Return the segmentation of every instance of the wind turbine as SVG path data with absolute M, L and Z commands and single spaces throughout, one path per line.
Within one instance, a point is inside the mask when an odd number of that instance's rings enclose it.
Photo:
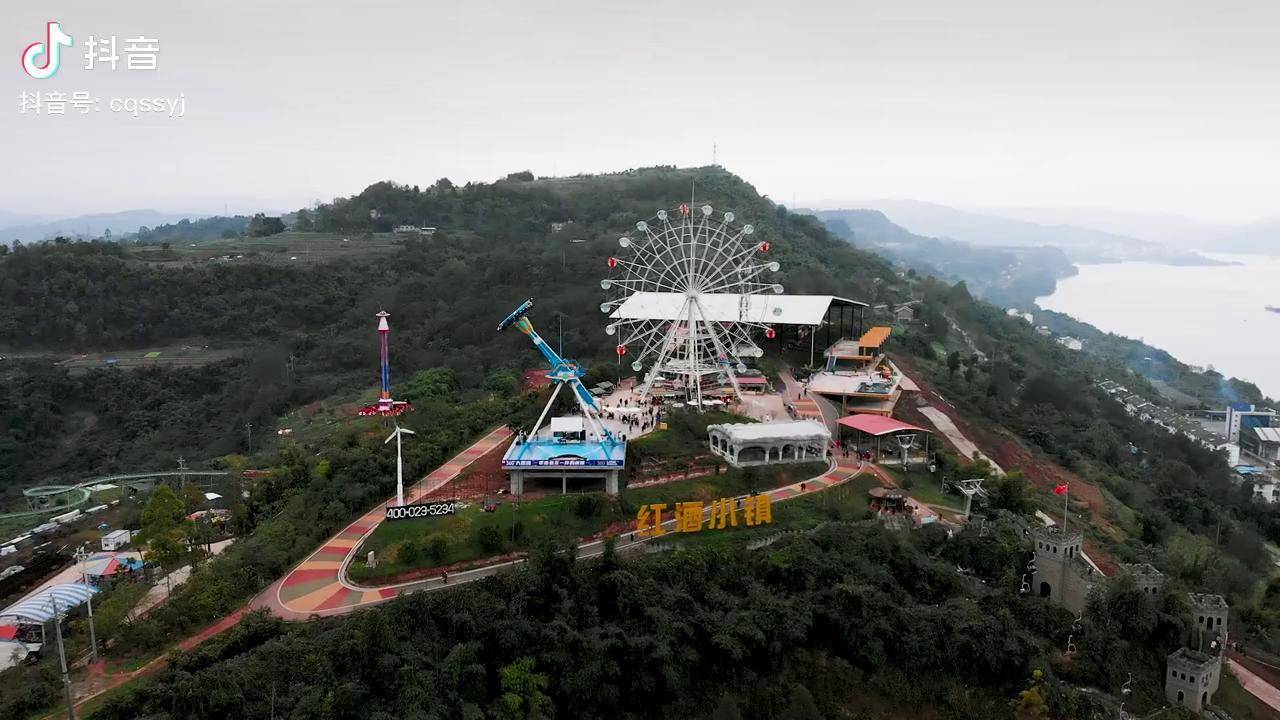
M 415 432 L 401 427 L 396 423 L 392 434 L 384 441 L 384 445 L 394 439 L 396 440 L 397 454 L 397 505 L 404 506 L 403 469 L 401 438 L 403 434 L 416 434 Z

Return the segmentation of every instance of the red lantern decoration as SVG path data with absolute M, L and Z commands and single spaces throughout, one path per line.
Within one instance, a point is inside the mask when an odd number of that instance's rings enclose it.
M 760 251 L 767 253 L 770 249 L 770 243 L 766 241 L 762 241 L 759 246 Z
M 610 269 L 616 268 L 618 264 L 617 258 L 612 256 L 608 258 L 608 265 Z
M 681 215 L 685 216 L 689 215 L 690 211 L 689 204 L 683 203 L 679 206 L 679 210 Z
M 627 354 L 627 349 L 625 345 L 619 344 L 616 348 L 616 352 L 619 357 L 623 356 Z
M 776 332 L 771 326 L 765 329 L 765 334 L 768 339 L 774 339 L 776 336 Z

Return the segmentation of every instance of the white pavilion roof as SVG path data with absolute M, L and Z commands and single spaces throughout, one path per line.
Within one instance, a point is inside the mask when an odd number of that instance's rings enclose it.
M 777 324 L 818 326 L 823 322 L 830 306 L 835 302 L 857 306 L 866 306 L 862 303 L 832 295 L 803 295 L 747 294 L 745 310 L 741 305 L 743 295 L 734 293 L 713 293 L 698 296 L 703 316 L 708 322 L 748 322 L 769 325 Z M 629 297 L 609 315 L 615 319 L 680 320 L 686 297 L 683 293 L 669 292 L 637 292 Z
M 825 425 L 812 420 L 772 422 L 719 424 L 707 426 L 709 430 L 718 430 L 735 442 L 805 440 L 830 439 L 831 434 Z
M 78 583 L 69 583 L 48 586 L 0 612 L 0 618 L 14 618 L 31 623 L 43 623 L 53 618 L 56 610 L 57 617 L 64 617 L 69 610 L 87 601 L 97 590 L 91 586 Z

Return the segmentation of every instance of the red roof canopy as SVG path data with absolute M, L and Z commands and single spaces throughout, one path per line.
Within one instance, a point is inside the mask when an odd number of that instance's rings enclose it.
M 929 432 L 925 429 L 888 417 L 871 414 L 854 414 L 838 420 L 838 424 L 875 436 L 882 436 L 888 434 L 914 431 L 919 432 Z

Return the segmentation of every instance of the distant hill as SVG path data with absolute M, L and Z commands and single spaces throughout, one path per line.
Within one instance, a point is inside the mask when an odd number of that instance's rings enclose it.
M 37 214 L 10 212 L 12 211 L 0 210 L 0 228 L 19 225 L 33 224 L 50 221 L 51 217 Z
M 213 216 L 193 221 L 185 218 L 175 223 L 159 225 L 142 229 L 129 235 L 129 239 L 142 243 L 157 243 L 179 241 L 194 241 L 198 242 L 235 237 L 243 234 L 249 229 L 251 218 L 244 216 Z
M 962 280 L 979 297 L 1000 305 L 1029 305 L 1038 297 L 1052 293 L 1058 280 L 1075 274 L 1077 270 L 1065 253 L 1054 247 L 985 246 L 964 242 L 917 235 L 894 223 L 879 210 L 853 209 L 814 212 L 834 234 L 862 248 L 872 250 L 921 273 L 954 282 Z
M 1177 264 L 1217 264 L 1211 260 L 1164 244 L 1099 230 L 1067 224 L 1048 225 L 957 209 L 942 205 L 912 200 L 872 200 L 863 202 L 861 206 L 882 211 L 890 220 L 914 233 L 935 238 L 963 241 L 974 245 L 1016 247 L 1053 246 L 1061 249 L 1074 262 L 1088 263 L 1139 260 Z
M 1273 217 L 1253 224 L 1219 239 L 1213 245 L 1213 249 L 1223 252 L 1253 253 L 1275 255 L 1280 255 L 1280 217 Z
M 1226 224 L 1206 222 L 1180 215 L 1161 213 L 1116 211 L 1090 208 L 1050 207 L 992 207 L 988 208 L 969 208 L 974 212 L 1049 226 L 1069 225 L 1093 229 L 1185 250 L 1211 250 L 1216 240 L 1238 229 Z
M 11 244 L 15 240 L 29 242 L 47 239 L 57 236 L 76 237 L 100 237 L 109 229 L 113 236 L 119 237 L 136 232 L 141 228 L 179 222 L 184 219 L 198 219 L 204 215 L 184 213 L 166 213 L 145 209 L 111 213 L 91 214 L 49 221 L 30 222 L 0 227 L 0 242 Z M 0 221 L 5 221 L 5 216 L 0 214 Z

